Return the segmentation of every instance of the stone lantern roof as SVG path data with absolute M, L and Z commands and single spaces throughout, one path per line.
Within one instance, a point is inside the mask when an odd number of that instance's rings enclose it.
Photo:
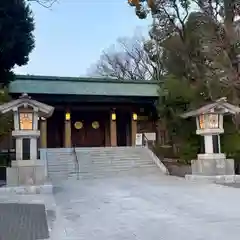
M 10 102 L 0 105 L 0 113 L 4 114 L 11 111 L 17 111 L 18 108 L 22 107 L 26 108 L 28 107 L 33 108 L 33 109 L 38 111 L 40 117 L 49 117 L 53 114 L 54 108 L 54 107 L 48 105 L 32 99 L 31 98 L 31 97 L 27 95 L 29 94 L 23 93 L 18 99 L 10 101 Z
M 203 114 L 210 113 L 229 114 L 236 114 L 240 113 L 240 108 L 227 102 L 227 100 L 224 96 L 223 98 L 221 98 L 212 103 L 205 105 L 195 110 L 190 111 L 185 113 L 181 115 L 182 118 L 195 117 Z

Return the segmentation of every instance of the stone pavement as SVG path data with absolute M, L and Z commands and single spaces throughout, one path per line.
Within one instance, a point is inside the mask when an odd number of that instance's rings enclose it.
M 90 180 L 79 180 L 72 179 L 54 188 L 54 198 L 50 195 L 19 195 L 15 201 L 37 203 L 45 202 L 47 210 L 51 213 L 48 216 L 51 240 L 158 240 L 177 240 L 181 239 L 188 240 L 238 240 L 240 235 L 240 210 L 239 206 L 240 192 L 239 188 L 233 188 L 219 185 L 189 182 L 184 179 L 170 176 L 164 176 L 155 174 L 147 175 L 127 175 L 119 177 L 106 178 Z M 14 196 L 0 196 L 0 202 L 9 201 Z
M 193 240 L 238 240 L 240 236 L 240 210 L 239 206 L 240 192 L 238 189 L 218 185 L 188 182 L 184 179 L 168 176 L 145 175 L 141 176 L 127 176 L 119 178 L 100 179 L 79 181 L 73 180 L 66 182 L 62 186 L 55 189 L 55 200 L 60 209 L 61 215 L 64 216 L 64 223 L 62 222 L 66 231 L 61 239 L 72 240 L 132 240 L 136 239 L 141 240 L 180 240 L 178 239 Z

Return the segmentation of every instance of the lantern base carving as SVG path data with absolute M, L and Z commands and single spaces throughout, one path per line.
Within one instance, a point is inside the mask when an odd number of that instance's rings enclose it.
M 12 167 L 7 168 L 7 186 L 25 186 L 44 185 L 46 182 L 46 174 L 45 165 L 39 160 L 23 160 L 19 161 L 13 161 L 12 163 Z

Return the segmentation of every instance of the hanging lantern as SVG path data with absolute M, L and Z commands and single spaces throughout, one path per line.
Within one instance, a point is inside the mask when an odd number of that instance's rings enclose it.
M 135 121 L 139 118 L 138 117 L 136 113 L 133 113 L 133 117 L 132 115 L 134 121 Z
M 71 115 L 70 112 L 66 112 L 65 116 L 65 120 L 68 121 L 71 119 Z
M 116 119 L 116 113 L 112 113 L 111 116 L 111 118 L 114 122 Z

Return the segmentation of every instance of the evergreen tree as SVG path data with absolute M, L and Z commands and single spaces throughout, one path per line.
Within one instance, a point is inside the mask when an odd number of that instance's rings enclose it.
M 28 4 L 26 0 L 1 0 L 0 3 L 0 104 L 1 104 L 10 100 L 7 87 L 10 81 L 14 79 L 13 69 L 16 65 L 21 66 L 27 64 L 29 57 L 29 53 L 33 50 L 34 46 L 34 39 L 33 34 L 34 26 L 34 22 L 31 11 Z M 11 129 L 12 125 L 12 117 L 10 113 L 6 115 L 0 115 L 0 137 L 5 135 Z
M 0 88 L 7 85 L 9 81 L 13 80 L 13 74 L 12 70 L 15 65 L 21 66 L 27 64 L 29 57 L 29 53 L 33 50 L 34 46 L 34 39 L 33 34 L 34 26 L 34 22 L 31 11 L 28 4 L 25 0 L 1 0 L 0 3 Z

